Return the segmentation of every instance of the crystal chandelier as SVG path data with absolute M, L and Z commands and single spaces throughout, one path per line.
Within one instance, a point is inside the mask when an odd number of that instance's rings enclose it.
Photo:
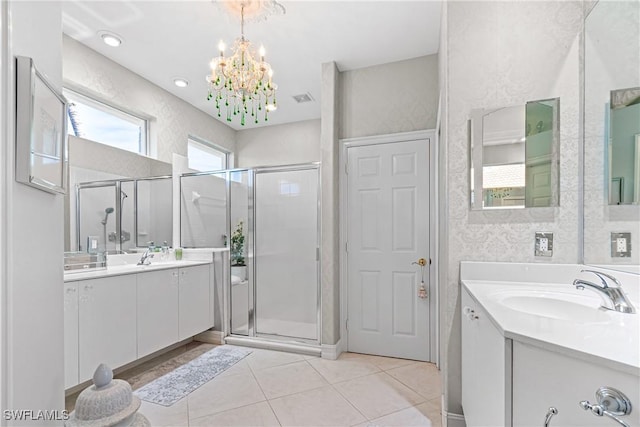
M 219 45 L 219 56 L 211 60 L 211 75 L 207 76 L 208 88 L 208 100 L 215 100 L 218 117 L 221 117 L 221 111 L 224 107 L 227 121 L 231 122 L 234 116 L 239 116 L 241 126 L 245 125 L 246 116 L 250 116 L 254 123 L 259 123 L 259 116 L 263 114 L 264 122 L 268 121 L 268 112 L 276 110 L 276 94 L 277 85 L 272 82 L 273 69 L 265 60 L 265 51 L 263 46 L 259 51 L 259 60 L 254 58 L 251 44 L 244 36 L 245 1 L 240 4 L 241 26 L 241 37 L 236 40 L 232 48 L 232 54 L 229 58 L 224 56 L 225 44 L 221 41 Z

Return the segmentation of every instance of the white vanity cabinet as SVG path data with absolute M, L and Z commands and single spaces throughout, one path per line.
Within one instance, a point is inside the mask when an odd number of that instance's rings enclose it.
M 511 376 L 508 370 L 511 365 L 511 340 L 506 340 L 500 331 L 494 325 L 486 312 L 470 295 L 466 289 L 462 288 L 461 301 L 462 313 L 461 320 L 462 342 L 462 405 L 467 426 L 503 426 L 510 425 L 511 419 L 510 384 Z M 540 424 L 539 419 L 536 425 Z
M 108 270 L 103 277 L 71 280 L 65 283 L 64 290 L 65 361 L 65 388 L 70 388 L 90 379 L 99 363 L 104 363 L 115 369 L 200 333 L 214 326 L 213 299 L 213 265 L 209 263 L 189 266 L 160 266 L 141 271 L 134 266 L 132 272 L 110 276 Z
M 640 401 L 640 377 L 631 373 L 615 370 L 605 361 L 598 363 L 583 360 L 516 341 L 513 341 L 513 426 L 536 426 L 540 425 L 550 407 L 554 407 L 559 411 L 551 420 L 549 427 L 561 426 L 574 427 L 597 426 L 613 426 L 617 425 L 612 419 L 595 415 L 579 406 L 580 401 L 586 400 L 596 405 L 595 391 L 602 386 L 612 387 L 624 393 L 633 404 Z M 632 426 L 640 426 L 640 411 L 634 406 L 630 415 L 620 418 Z
M 64 351 L 65 371 L 64 380 L 66 389 L 79 383 L 78 361 L 79 337 L 79 315 L 78 282 L 65 283 L 64 290 Z
M 96 368 L 100 363 L 104 363 L 113 368 L 124 365 L 136 359 L 137 355 L 136 310 L 136 275 L 122 275 L 78 282 L 79 294 L 79 381 L 83 382 L 91 378 Z
M 178 309 L 179 291 L 179 269 L 173 269 L 154 271 L 137 275 L 137 321 L 138 349 L 137 354 L 138 358 L 143 357 L 179 341 L 179 313 Z
M 211 311 L 210 265 L 201 265 L 199 266 L 180 268 L 179 271 L 179 340 L 183 340 L 203 331 L 213 326 L 213 319 Z

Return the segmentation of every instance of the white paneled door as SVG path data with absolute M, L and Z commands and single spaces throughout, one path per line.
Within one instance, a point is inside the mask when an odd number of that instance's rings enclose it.
M 429 330 L 429 204 L 429 139 L 349 147 L 347 151 L 347 247 L 348 351 L 427 361 L 430 353 Z M 422 279 L 419 265 L 414 263 L 425 257 L 424 278 L 427 294 L 423 299 L 419 294 Z

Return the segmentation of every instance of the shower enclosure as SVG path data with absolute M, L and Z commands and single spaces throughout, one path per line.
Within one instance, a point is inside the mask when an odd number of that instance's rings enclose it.
M 148 178 L 90 182 L 78 184 L 76 188 L 76 245 L 78 251 L 97 253 L 123 253 L 139 247 L 147 246 L 149 241 L 154 241 L 159 245 L 166 241 L 170 244 L 172 237 L 172 179 L 168 176 Z
M 211 243 L 215 246 L 228 245 L 230 272 L 227 285 L 228 330 L 231 336 L 254 338 L 315 345 L 320 344 L 320 255 L 319 251 L 320 237 L 320 195 L 319 164 L 230 170 L 222 172 L 186 174 L 181 177 L 181 226 L 182 246 L 197 247 Z M 226 220 L 221 228 L 223 213 Z

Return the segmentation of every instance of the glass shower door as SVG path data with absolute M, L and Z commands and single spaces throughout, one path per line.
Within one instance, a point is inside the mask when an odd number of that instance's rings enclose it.
M 255 296 L 255 335 L 297 338 L 317 342 L 319 338 L 318 326 L 319 322 L 319 225 L 319 170 L 318 166 L 291 169 L 287 168 L 257 170 L 255 176 Z

